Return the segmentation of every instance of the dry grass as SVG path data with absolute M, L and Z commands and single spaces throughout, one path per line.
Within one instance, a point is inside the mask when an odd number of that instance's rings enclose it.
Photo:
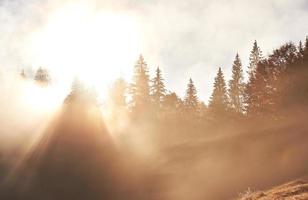
M 308 200 L 308 183 L 304 181 L 300 180 L 296 180 L 298 181 L 293 181 L 277 187 L 275 187 L 267 191 L 262 192 L 258 191 L 259 192 L 254 192 L 249 189 L 245 192 L 240 194 L 239 196 L 239 200 Z

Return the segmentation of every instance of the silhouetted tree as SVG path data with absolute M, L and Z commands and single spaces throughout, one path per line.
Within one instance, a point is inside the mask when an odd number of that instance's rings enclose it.
M 250 55 L 249 59 L 248 74 L 248 81 L 245 88 L 245 101 L 246 113 L 248 107 L 254 107 L 254 105 L 250 105 L 248 104 L 254 102 L 250 99 L 253 99 L 253 97 L 251 97 L 256 95 L 252 93 L 256 90 L 252 89 L 256 86 L 251 85 L 255 83 L 257 67 L 259 62 L 263 59 L 262 52 L 259 47 L 256 40 L 255 39 Z
M 196 87 L 195 87 L 193 82 L 191 78 L 190 78 L 187 86 L 186 93 L 184 100 L 184 104 L 186 112 L 191 113 L 196 113 L 198 110 L 199 101 L 197 95 Z
M 304 48 L 302 42 L 303 41 L 300 41 L 298 47 L 298 57 L 302 58 L 304 53 Z
M 268 74 L 267 67 L 268 65 L 266 60 L 265 60 L 258 63 L 257 68 L 255 74 L 255 76 L 250 79 L 250 83 L 246 88 L 248 93 L 250 94 L 246 100 L 247 105 L 246 110 L 248 116 L 258 116 L 264 114 L 268 114 L 268 109 L 267 105 L 271 104 L 270 103 L 269 92 L 268 78 Z
M 244 88 L 243 75 L 243 71 L 241 61 L 238 54 L 237 53 L 232 67 L 232 78 L 229 82 L 229 87 L 228 91 L 230 102 L 230 107 L 237 113 L 243 113 L 244 109 Z
M 155 76 L 152 81 L 151 94 L 153 103 L 156 108 L 161 108 L 163 99 L 166 93 L 166 91 L 164 83 L 164 79 L 162 77 L 161 70 L 157 67 Z
M 48 72 L 47 69 L 45 69 L 41 67 L 40 66 L 36 72 L 34 79 L 37 83 L 42 84 L 48 84 L 50 81 L 50 77 Z
M 285 91 L 290 89 L 289 87 L 293 84 L 290 78 L 290 74 L 294 70 L 295 66 L 291 67 L 293 64 L 297 65 L 299 57 L 298 53 L 297 48 L 293 43 L 290 42 L 283 45 L 279 48 L 273 51 L 273 53 L 266 59 L 260 62 L 259 78 L 262 76 L 262 80 L 258 80 L 255 82 L 262 82 L 258 84 L 264 85 L 262 91 L 258 91 L 258 96 L 262 93 L 262 98 L 258 97 L 263 101 L 259 102 L 260 110 L 259 114 L 265 112 L 276 118 L 279 110 L 283 109 L 282 106 L 287 98 L 283 98 Z
M 305 45 L 303 51 L 303 60 L 304 64 L 308 67 L 307 64 L 308 66 L 308 36 L 307 36 L 305 41 Z
M 134 67 L 134 72 L 133 83 L 132 83 L 130 88 L 130 92 L 132 96 L 131 105 L 133 109 L 134 110 L 138 112 L 144 110 L 148 108 L 150 103 L 150 96 L 149 77 L 148 72 L 147 65 L 142 55 L 140 55 L 140 56 Z
M 228 107 L 228 98 L 227 94 L 226 85 L 223 73 L 220 67 L 217 74 L 216 78 L 215 76 L 214 87 L 212 95 L 210 98 L 209 107 L 211 113 L 215 116 L 215 115 L 220 116 L 224 114 L 227 111 Z
M 297 47 L 292 43 L 290 42 L 283 45 L 279 48 L 275 50 L 268 58 L 270 65 L 269 65 L 271 76 L 270 83 L 272 90 L 271 97 L 273 100 L 273 105 L 275 105 L 277 110 L 283 110 L 292 106 L 293 110 L 296 104 L 298 105 L 295 107 L 300 107 L 304 105 L 307 101 L 308 93 L 308 73 L 307 75 L 308 65 L 307 59 L 308 54 L 307 47 L 300 45 Z
M 258 45 L 256 40 L 255 39 L 253 46 L 253 47 L 250 54 L 249 61 L 249 70 L 248 74 L 249 72 L 249 77 L 251 77 L 255 75 L 256 70 L 258 62 L 262 60 L 263 56 L 259 46 Z

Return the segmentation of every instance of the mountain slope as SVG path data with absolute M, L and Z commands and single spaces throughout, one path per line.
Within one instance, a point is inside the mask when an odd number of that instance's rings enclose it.
M 302 180 L 296 180 L 273 188 L 269 190 L 265 191 L 251 192 L 249 189 L 246 193 L 241 194 L 239 200 L 307 200 L 308 198 L 308 183 Z

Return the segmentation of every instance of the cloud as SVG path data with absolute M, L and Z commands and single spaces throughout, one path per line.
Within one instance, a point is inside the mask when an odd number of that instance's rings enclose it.
M 285 42 L 292 41 L 297 42 L 305 37 L 308 30 L 304 23 L 308 18 L 308 3 L 304 0 L 264 0 L 260 1 L 244 0 L 222 0 L 218 1 L 210 0 L 205 1 L 201 0 L 186 1 L 182 0 L 171 0 L 165 1 L 161 0 L 151 1 L 121 0 L 116 2 L 109 0 L 101 1 L 94 0 L 90 1 L 79 1 L 89 3 L 99 11 L 126 12 L 136 16 L 139 20 L 142 37 L 142 51 L 152 71 L 159 65 L 163 70 L 168 89 L 175 91 L 183 97 L 188 79 L 192 77 L 196 84 L 201 99 L 207 101 L 211 93 L 213 80 L 218 67 L 222 67 L 227 78 L 229 78 L 232 64 L 235 54 L 239 53 L 246 68 L 253 41 L 257 40 L 265 55 L 269 53 L 274 49 Z M 39 29 L 45 21 L 49 13 L 66 3 L 71 3 L 77 1 L 40 1 L 36 0 L 24 1 L 14 1 L 3 1 L 0 6 L 0 15 L 1 29 L 0 45 L 2 49 L 0 56 L 0 64 L 12 68 L 17 68 L 26 65 L 31 65 L 31 61 L 26 61 L 21 52 L 25 51 L 22 40 L 35 29 Z

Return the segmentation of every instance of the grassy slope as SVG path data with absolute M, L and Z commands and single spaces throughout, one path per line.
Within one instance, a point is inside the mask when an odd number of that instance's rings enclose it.
M 239 200 L 304 200 L 308 199 L 308 184 L 306 181 L 300 180 L 296 180 L 273 188 L 266 191 L 264 191 L 252 192 L 248 191 L 242 194 Z

